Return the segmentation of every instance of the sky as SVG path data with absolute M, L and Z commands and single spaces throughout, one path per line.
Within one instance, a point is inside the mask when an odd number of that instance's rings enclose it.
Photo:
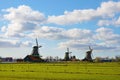
M 32 50 L 32 47 L 36 45 L 35 40 L 37 37 L 39 44 L 43 46 L 39 49 L 40 55 L 44 58 L 48 56 L 53 56 L 53 57 L 57 56 L 63 58 L 67 48 L 69 48 L 72 53 L 71 54 L 71 55 L 75 55 L 77 58 L 82 59 L 85 57 L 85 53 L 89 50 L 90 45 L 93 50 L 92 56 L 93 58 L 98 57 L 114 57 L 120 55 L 120 4 L 120 0 L 4 0 L 0 1 L 0 56 L 3 57 L 23 58 L 27 55 L 31 54 Z

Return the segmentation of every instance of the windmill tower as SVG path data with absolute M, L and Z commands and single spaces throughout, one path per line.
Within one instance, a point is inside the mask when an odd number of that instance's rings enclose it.
M 90 45 L 89 48 L 90 50 L 86 52 L 86 55 L 84 59 L 82 60 L 84 61 L 88 61 L 92 62 L 93 61 L 91 56 L 93 49 L 91 49 Z
M 65 52 L 65 56 L 64 59 L 65 61 L 69 61 L 70 60 L 70 56 L 69 56 L 72 52 L 69 51 L 69 48 L 67 48 L 67 52 Z
M 41 46 L 40 45 L 39 47 L 38 42 L 36 37 L 36 46 L 33 47 L 33 50 L 31 55 L 35 57 L 40 57 L 39 52 L 39 48 L 43 47 Z

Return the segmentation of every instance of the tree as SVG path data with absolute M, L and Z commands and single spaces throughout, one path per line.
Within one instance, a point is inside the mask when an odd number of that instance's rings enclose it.
M 116 56 L 115 59 L 116 61 L 120 62 L 120 56 Z

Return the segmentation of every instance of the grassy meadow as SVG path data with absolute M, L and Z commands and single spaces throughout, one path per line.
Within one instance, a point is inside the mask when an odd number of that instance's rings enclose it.
M 115 62 L 107 63 L 95 63 L 79 62 L 61 62 L 57 63 L 8 63 L 10 64 L 2 63 L 0 65 L 0 80 L 120 80 L 120 63 Z

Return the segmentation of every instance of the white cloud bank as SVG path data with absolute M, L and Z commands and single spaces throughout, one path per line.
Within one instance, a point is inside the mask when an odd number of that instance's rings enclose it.
M 5 26 L 2 27 L 2 31 L 4 31 L 6 36 L 10 36 L 15 37 L 13 36 L 18 37 L 16 36 L 21 37 L 19 36 L 23 37 L 24 36 L 23 32 L 26 31 L 34 30 L 37 25 L 44 23 L 44 22 L 46 19 L 43 13 L 41 13 L 38 11 L 32 10 L 29 6 L 23 5 L 22 5 L 17 8 L 12 8 L 4 9 L 3 11 L 7 12 L 8 13 L 4 15 L 4 19 L 10 22 L 9 23 L 9 24 Z
M 120 12 L 120 2 L 119 2 L 107 1 L 109 2 L 105 2 L 101 3 L 100 7 L 99 7 L 95 9 L 91 9 L 75 10 L 71 11 L 73 12 L 66 11 L 65 10 L 64 15 L 54 16 L 48 16 L 48 18 L 46 18 L 44 14 L 38 11 L 32 9 L 28 6 L 24 5 L 21 5 L 16 8 L 11 7 L 11 8 L 6 9 L 2 10 L 7 13 L 3 15 L 4 19 L 5 20 L 9 22 L 8 24 L 3 26 L 1 29 L 1 31 L 5 33 L 5 36 L 10 37 L 25 37 L 27 32 L 28 33 L 34 31 L 36 28 L 42 24 L 43 25 L 50 23 L 52 23 L 62 25 L 71 24 L 80 23 L 82 22 L 91 20 L 96 19 L 98 20 L 98 25 L 101 26 L 107 25 L 105 26 L 114 25 L 119 26 L 120 24 L 120 18 L 117 19 L 119 20 L 110 21 L 106 19 L 111 18 L 117 17 L 115 15 L 119 14 Z M 73 36 L 65 36 L 67 37 L 71 37 L 77 35 L 77 33 L 72 34 L 73 32 L 73 29 L 70 33 L 70 29 L 68 32 L 64 33 L 65 34 L 69 33 L 68 35 L 71 33 L 72 35 Z M 80 32 L 80 30 L 75 30 L 74 28 L 74 32 Z M 58 35 L 62 37 L 62 35 L 57 33 L 56 35 Z M 78 38 L 80 35 L 79 33 Z M 42 35 L 41 33 L 40 35 Z M 49 35 L 50 37 L 50 34 Z
M 95 33 L 90 36 L 88 37 L 90 38 L 84 38 L 73 40 L 69 40 L 65 42 L 62 42 L 58 44 L 59 46 L 59 48 L 63 48 L 70 47 L 76 49 L 86 49 L 86 47 L 90 46 L 94 47 L 95 50 L 105 51 L 106 50 L 113 50 L 114 51 L 119 50 L 120 46 L 120 35 L 119 34 L 115 34 L 112 29 L 108 28 L 100 27 L 102 28 L 98 28 L 97 30 L 92 33 Z M 86 37 L 85 35 L 84 37 Z
M 26 36 L 29 37 L 29 38 L 38 36 L 39 38 L 57 40 L 62 40 L 60 41 L 66 40 L 66 42 L 63 42 L 59 43 L 59 47 L 61 47 L 62 48 L 67 46 L 78 49 L 89 45 L 93 45 L 97 50 L 101 50 L 116 49 L 120 48 L 120 36 L 119 34 L 115 34 L 110 28 L 105 28 L 103 27 L 99 28 L 95 31 L 90 30 L 86 29 L 80 29 L 76 28 L 70 29 L 64 30 L 66 29 L 56 27 L 42 26 L 43 25 L 50 23 L 52 23 L 60 25 L 72 24 L 79 23 L 86 21 L 89 21 L 95 19 L 99 20 L 98 25 L 102 26 L 105 25 L 120 25 L 120 18 L 119 18 L 116 20 L 112 21 L 108 21 L 109 17 L 111 19 L 115 17 L 120 13 L 120 2 L 117 2 L 110 1 L 106 2 L 103 2 L 100 7 L 99 7 L 95 9 L 74 10 L 72 12 L 66 11 L 65 10 L 64 15 L 54 16 L 48 16 L 48 19 L 46 18 L 44 14 L 38 11 L 34 10 L 32 10 L 29 6 L 23 5 L 20 6 L 16 8 L 10 8 L 3 10 L 8 13 L 4 14 L 4 19 L 8 21 L 9 22 L 8 24 L 3 26 L 1 29 L 2 32 L 5 33 L 5 36 L 10 37 L 22 37 Z M 26 45 L 30 45 L 31 43 L 27 41 L 28 42 L 23 42 L 17 41 L 16 43 L 12 43 L 12 40 L 8 41 L 4 40 L 6 41 L 0 41 L 1 44 L 6 44 L 2 46 L 21 46 L 20 43 L 24 46 Z M 104 21 L 105 20 L 107 21 Z
M 106 19 L 115 17 L 116 14 L 120 13 L 120 2 L 107 1 L 109 2 L 105 2 L 101 3 L 101 6 L 96 9 L 90 9 L 78 10 L 74 10 L 71 12 L 65 11 L 63 15 L 55 16 L 56 15 L 50 16 L 48 17 L 48 21 L 49 23 L 53 23 L 61 25 L 65 25 L 69 24 L 80 23 L 82 22 L 91 20 L 96 19 Z M 117 22 L 118 26 L 120 23 L 118 20 Z
M 120 16 L 118 19 L 106 20 L 99 20 L 98 25 L 101 26 L 108 26 L 112 25 L 113 26 L 120 27 Z
M 88 39 L 92 34 L 93 33 L 89 30 L 85 29 L 81 29 L 75 28 L 66 30 L 62 28 L 52 27 L 46 26 L 44 26 L 40 28 L 35 30 L 33 33 L 28 36 L 33 37 L 35 37 L 35 35 L 39 37 L 39 38 L 43 38 L 46 39 L 44 38 L 49 39 L 55 40 L 62 39 L 60 40 L 67 39 L 82 39 L 83 38 Z
M 22 42 L 18 40 L 8 39 L 0 39 L 0 48 L 12 47 L 10 48 L 15 47 L 27 47 L 32 46 L 32 42 L 28 41 L 26 41 Z

